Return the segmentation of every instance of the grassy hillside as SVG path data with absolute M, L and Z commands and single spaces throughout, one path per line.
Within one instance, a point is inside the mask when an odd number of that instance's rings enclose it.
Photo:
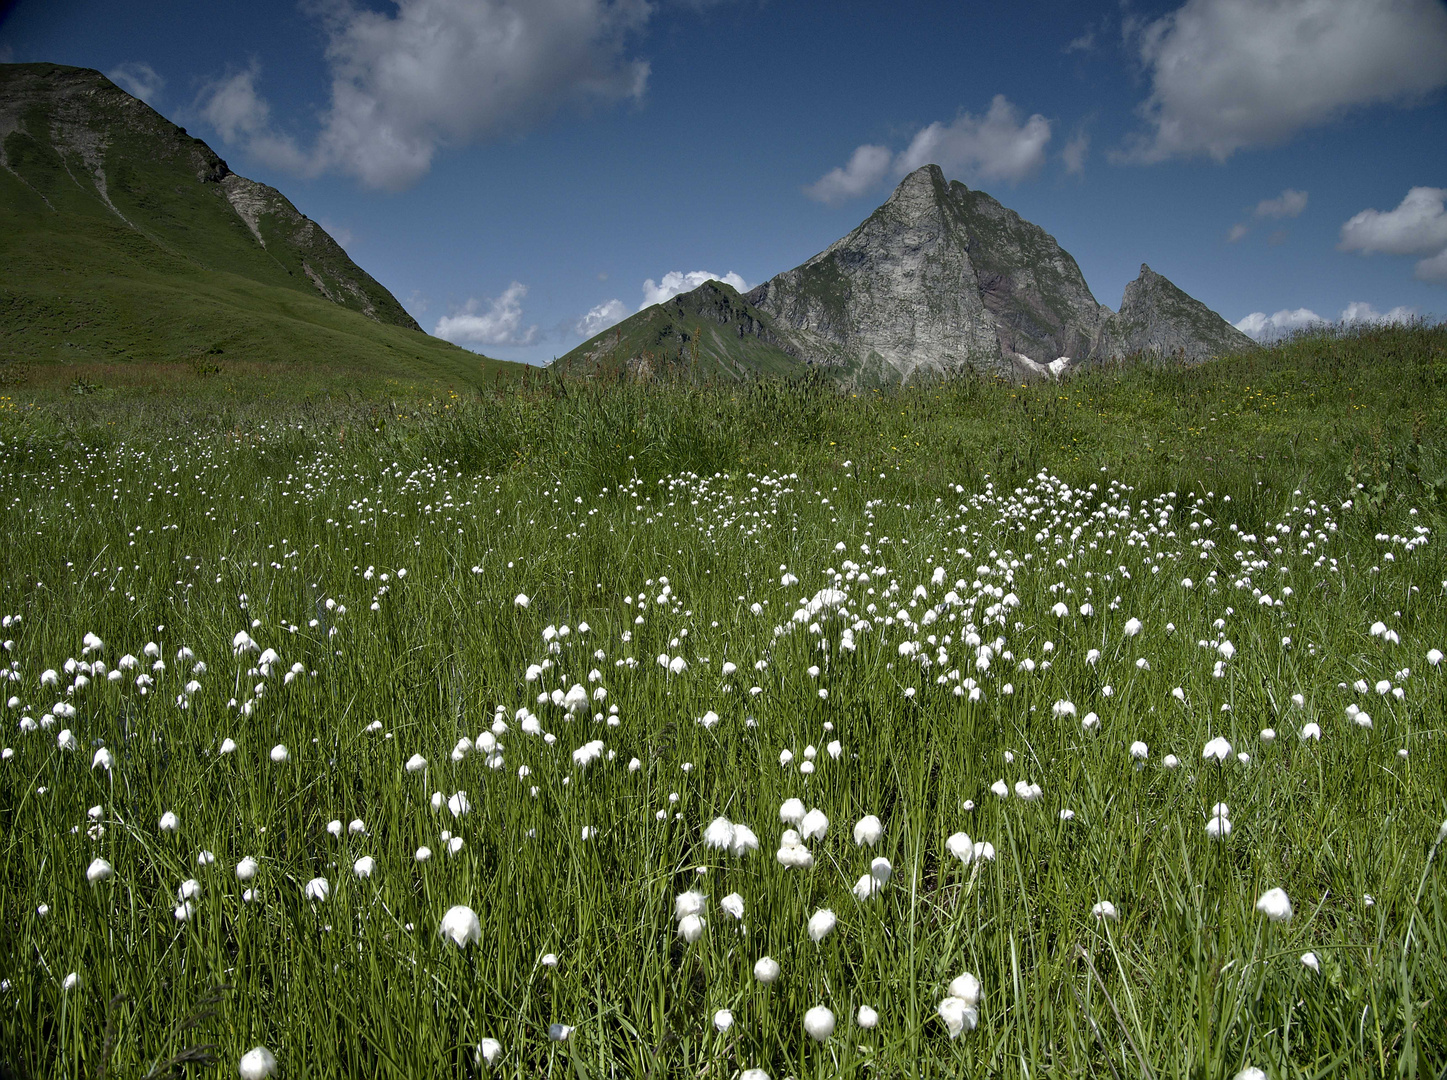
M 38 385 L 143 382 L 164 375 L 160 369 L 116 374 L 116 365 L 179 365 L 205 375 L 272 370 L 284 383 L 311 377 L 311 365 L 343 379 L 424 379 L 480 383 L 508 367 L 423 334 L 389 292 L 353 263 L 334 241 L 275 190 L 237 176 L 208 148 L 93 71 L 49 65 L 0 65 L 0 363 L 4 382 Z

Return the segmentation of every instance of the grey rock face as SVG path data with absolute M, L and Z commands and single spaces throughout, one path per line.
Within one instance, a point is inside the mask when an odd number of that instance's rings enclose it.
M 1222 354 L 1256 348 L 1256 343 L 1213 311 L 1143 263 L 1139 276 L 1126 287 L 1119 312 L 1106 319 L 1099 357 L 1114 359 L 1141 354 L 1190 362 L 1200 362 Z
M 938 166 L 928 165 L 906 176 L 889 199 L 853 232 L 802 265 L 777 276 L 747 294 L 746 301 L 812 339 L 799 356 L 807 362 L 906 380 L 919 373 L 953 374 L 967 370 L 1015 376 L 1055 375 L 1083 363 L 1144 353 L 1196 361 L 1256 344 L 1148 267 L 1128 288 L 1119 315 L 1096 301 L 1074 259 L 1047 233 L 985 193 L 945 179 Z
M 887 367 L 900 379 L 907 379 L 919 368 L 947 373 L 971 370 L 1002 372 L 1009 370 L 970 253 L 966 218 L 948 197 L 946 182 L 937 166 L 928 166 L 906 177 L 889 200 L 851 233 L 798 268 L 779 275 L 746 295 L 748 302 L 797 330 L 808 332 L 865 368 Z

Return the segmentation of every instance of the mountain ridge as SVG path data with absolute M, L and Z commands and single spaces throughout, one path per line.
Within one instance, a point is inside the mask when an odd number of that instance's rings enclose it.
M 887 200 L 851 232 L 800 265 L 776 275 L 743 296 L 750 320 L 765 322 L 790 357 L 848 381 L 899 382 L 925 375 L 1050 376 L 1084 365 L 1135 355 L 1199 363 L 1213 356 L 1257 347 L 1255 342 L 1143 263 L 1140 277 L 1127 286 L 1119 313 L 1097 302 L 1075 260 L 1049 233 L 985 193 L 946 179 L 937 165 L 926 165 L 906 176 Z M 564 370 L 589 371 L 599 352 L 595 337 L 558 360 Z M 631 321 L 645 317 L 651 308 L 624 321 L 615 341 L 632 337 Z

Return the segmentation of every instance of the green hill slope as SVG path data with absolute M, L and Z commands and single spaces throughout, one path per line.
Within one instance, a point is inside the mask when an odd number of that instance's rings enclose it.
M 45 64 L 0 65 L 0 361 L 32 365 L 164 361 L 202 364 L 320 364 L 355 375 L 481 382 L 513 367 L 427 336 L 387 290 L 358 267 L 321 227 L 304 216 L 276 190 L 239 176 L 207 147 L 92 70 Z

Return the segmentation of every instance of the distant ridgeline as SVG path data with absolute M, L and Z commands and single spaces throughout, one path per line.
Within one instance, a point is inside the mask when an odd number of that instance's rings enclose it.
M 450 374 L 491 362 L 426 335 L 390 292 L 354 263 L 332 237 L 275 189 L 236 174 L 207 146 L 93 70 L 49 64 L 0 64 L 0 353 L 32 359 L 178 359 L 211 352 L 267 359 L 342 356 L 366 358 L 370 350 L 427 375 L 439 356 Z
M 938 166 L 928 165 L 906 176 L 888 200 L 851 233 L 795 269 L 780 274 L 744 295 L 715 280 L 634 315 L 571 351 L 554 363 L 562 371 L 603 376 L 623 374 L 743 377 L 763 373 L 800 374 L 815 367 L 849 383 L 888 384 L 930 375 L 980 374 L 1025 377 L 1055 375 L 1089 364 L 1141 355 L 1194 362 L 1257 347 L 1255 342 L 1146 265 L 1126 289 L 1119 313 L 1096 302 L 1075 261 L 1050 235 L 986 194 L 946 180 Z

